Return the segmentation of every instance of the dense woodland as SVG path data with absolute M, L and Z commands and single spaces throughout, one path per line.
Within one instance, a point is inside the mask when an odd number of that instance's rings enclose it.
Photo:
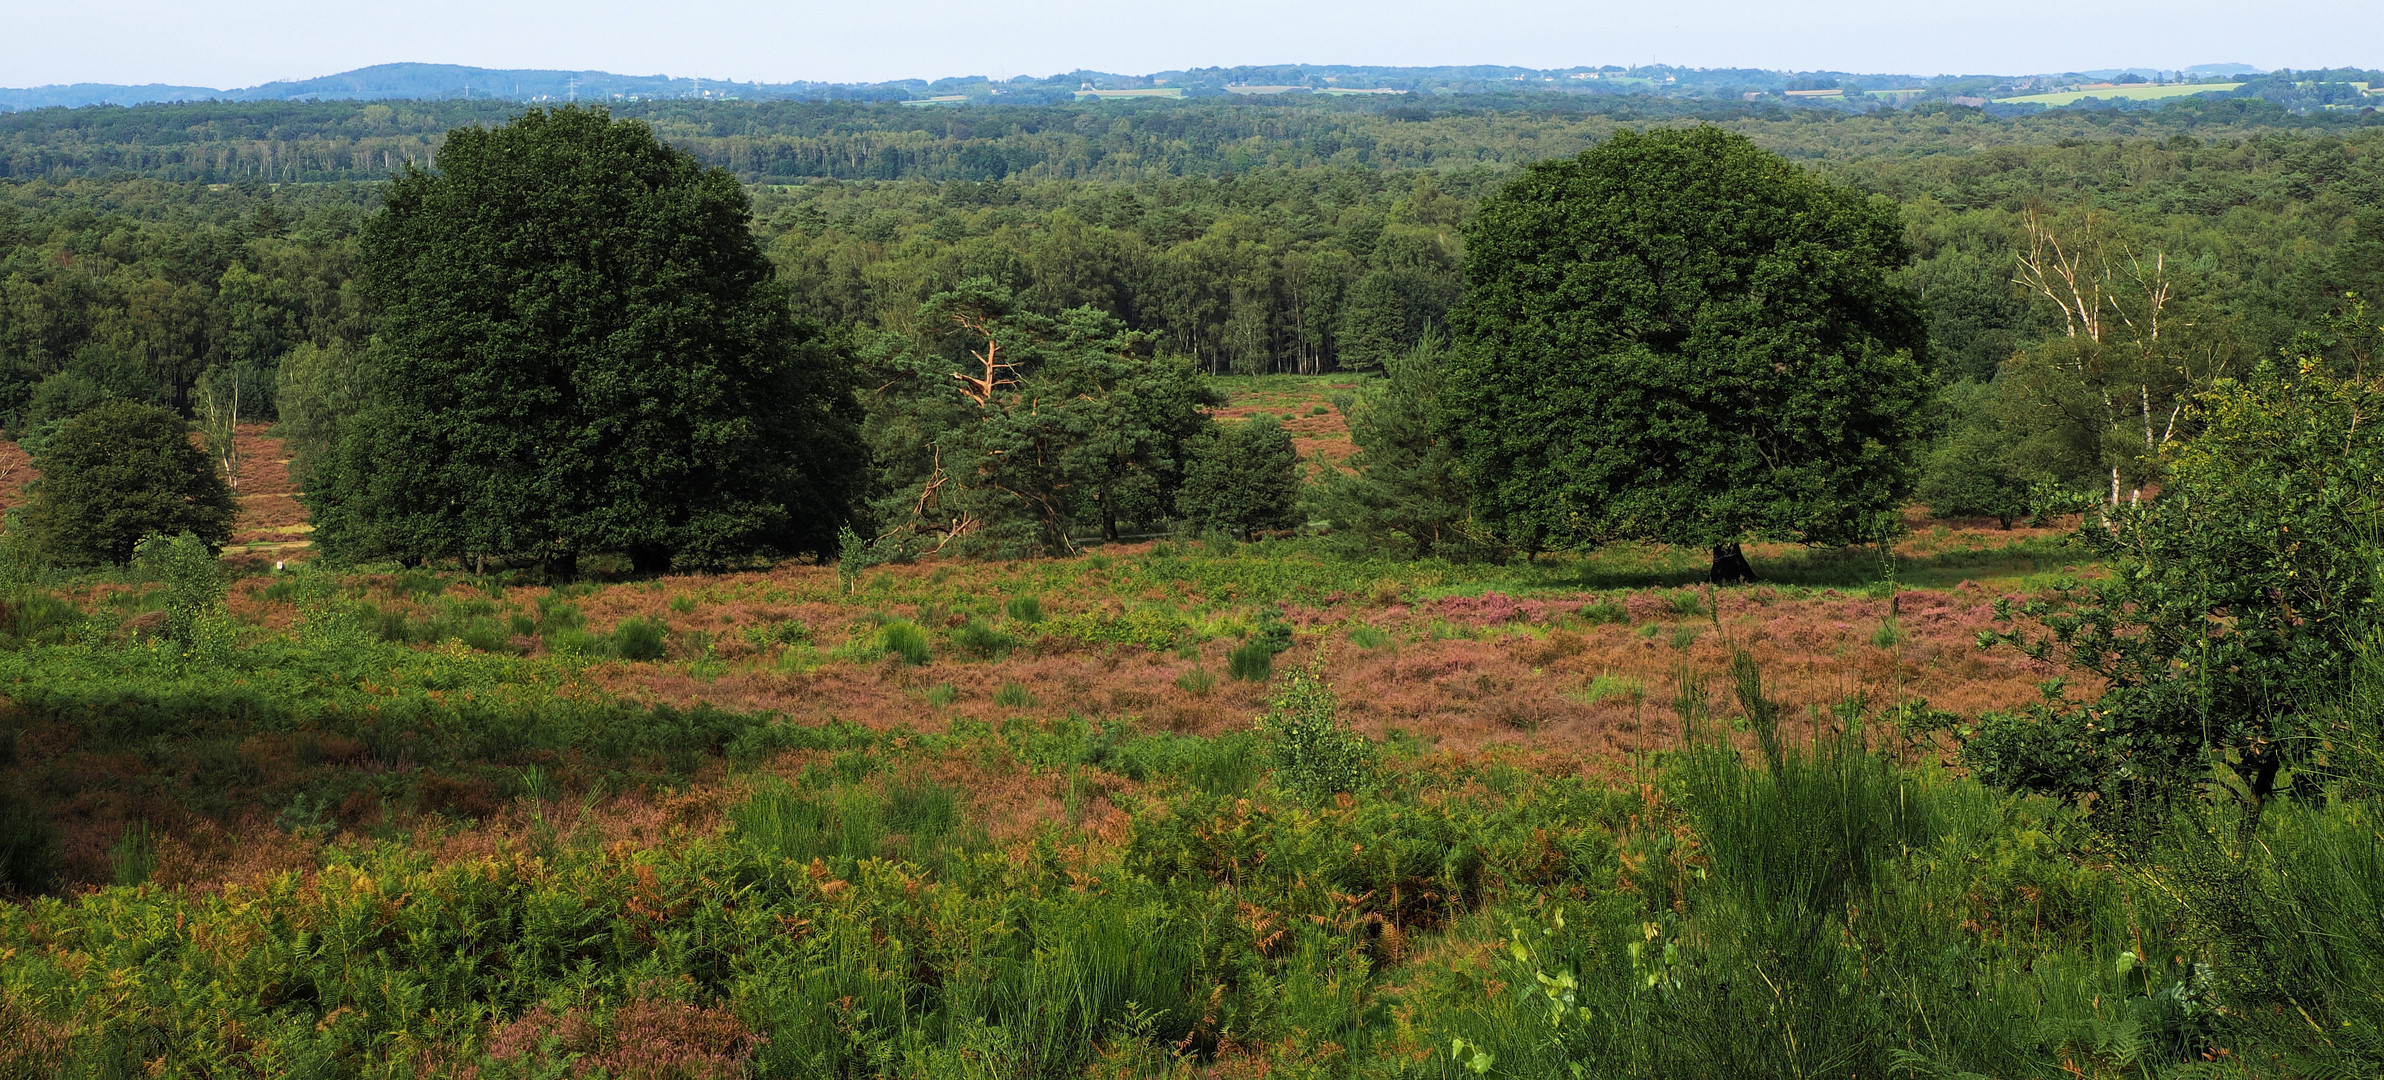
M 2208 373 L 2267 356 L 2340 306 L 2343 293 L 2383 294 L 2384 140 L 2362 117 L 2288 115 L 2239 101 L 2176 104 L 2152 113 L 2065 112 L 2010 119 L 1952 107 L 1864 114 L 1716 106 L 1649 98 L 1591 111 L 1531 105 L 1164 104 L 940 111 L 829 104 L 656 104 L 626 108 L 673 143 L 752 182 L 757 233 L 807 319 L 860 334 L 910 333 L 919 304 L 972 278 L 989 279 L 1044 316 L 1090 304 L 1211 373 L 1369 371 L 1426 337 L 1462 291 L 1463 231 L 1477 202 L 1527 160 L 1570 155 L 1622 126 L 1670 122 L 1718 123 L 1831 178 L 1898 204 L 1914 257 L 1905 279 L 1927 305 L 1934 367 L 1946 383 L 1989 383 L 2007 359 L 2069 329 L 2058 303 L 2013 281 L 2017 256 L 2048 240 L 2089 255 L 2099 272 L 2155 260 L 2171 338 Z M 296 347 L 361 349 L 370 320 L 353 288 L 357 231 L 391 169 L 429 164 L 448 124 L 497 121 L 515 107 L 501 103 L 318 103 L 41 111 L 0 120 L 16 182 L 0 189 L 0 415 L 25 432 L 104 391 L 196 414 L 202 377 L 222 396 L 239 383 L 245 416 L 272 417 L 276 367 Z M 2074 487 L 2110 465 L 2075 432 L 2053 473 Z M 2174 402 L 2178 386 L 2137 384 Z

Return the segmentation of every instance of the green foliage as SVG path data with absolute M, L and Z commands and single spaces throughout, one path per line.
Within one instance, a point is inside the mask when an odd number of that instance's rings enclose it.
M 972 618 L 954 633 L 954 641 L 962 650 L 981 658 L 991 659 L 1007 652 L 1018 644 L 1017 639 L 1005 632 L 979 619 Z
M 2325 708 L 2350 676 L 2363 644 L 2381 617 L 2375 491 L 2367 479 L 2384 467 L 2384 442 L 2364 420 L 2384 403 L 2372 383 L 2333 379 L 2313 358 L 2295 375 L 2264 365 L 2242 381 L 2224 380 L 2195 405 L 2202 435 L 2170 452 L 2163 495 L 2082 525 L 2076 539 L 2112 566 L 2109 576 L 2019 608 L 2046 629 L 1988 637 L 2095 675 L 2109 687 L 2090 708 L 2052 699 L 2029 715 L 1989 717 L 1963 751 L 1983 779 L 2009 787 L 2073 794 L 2099 790 L 2108 806 L 2162 805 L 2215 768 L 2236 777 L 2253 816 L 2272 793 L 2290 788 L 2295 769 L 2325 751 Z
M 1278 784 L 1309 802 L 1323 802 L 1342 792 L 1362 793 L 1372 781 L 1376 747 L 1339 717 L 1337 695 L 1315 666 L 1294 673 L 1290 683 L 1272 702 L 1255 727 L 1263 742 L 1265 756 Z
M 1174 681 L 1175 686 L 1196 698 L 1204 698 L 1213 691 L 1217 680 L 1214 673 L 1203 666 L 1196 664 L 1178 676 Z
M 1221 530 L 1255 541 L 1259 533 L 1297 525 L 1296 511 L 1300 489 L 1299 464 L 1289 432 L 1272 416 L 1259 416 L 1239 425 L 1213 427 L 1188 448 L 1192 460 L 1176 502 L 1183 517 L 1196 531 Z
M 27 644 L 62 644 L 86 623 L 84 614 L 71 603 L 43 590 L 23 589 L 13 596 L 0 597 L 0 647 L 21 647 Z
M 1346 531 L 1370 548 L 1426 558 L 1463 537 L 1462 524 L 1468 519 L 1469 493 L 1457 471 L 1455 456 L 1441 433 L 1442 369 L 1447 360 L 1440 337 L 1429 334 L 1407 353 L 1389 360 L 1384 381 L 1343 410 L 1349 416 L 1350 436 L 1359 451 L 1349 462 L 1352 472 L 1329 475 L 1319 499 L 1336 532 Z
M 1371 651 L 1385 647 L 1393 643 L 1391 636 L 1382 630 L 1369 626 L 1358 626 L 1351 631 L 1349 637 L 1352 644 L 1359 648 Z
M 2015 430 L 1989 409 L 1991 390 L 1967 382 L 1948 389 L 1955 416 L 1953 429 L 1925 459 L 1915 496 L 1937 517 L 1992 517 L 2005 529 L 2031 511 L 2031 489 L 2045 473 L 2033 474 L 2019 463 L 2027 452 Z
M 188 646 L 200 632 L 201 622 L 211 615 L 220 616 L 226 586 L 222 565 L 206 542 L 187 532 L 173 537 L 153 536 L 143 540 L 133 551 L 133 568 L 161 585 L 162 601 L 167 615 L 166 632 L 169 639 Z
M 44 474 L 35 484 L 23 521 L 43 553 L 67 564 L 126 563 L 141 540 L 153 535 L 194 534 L 212 551 L 228 540 L 235 509 L 231 493 L 209 458 L 190 443 L 187 424 L 164 409 L 115 400 L 81 414 L 57 427 L 36 464 Z
M 1930 423 L 1925 331 L 1916 299 L 1890 277 L 1908 259 L 1901 225 L 1889 205 L 1825 182 L 1729 132 L 1710 127 L 1623 133 L 1578 157 L 1534 165 L 1483 205 L 1468 236 L 1468 294 L 1450 316 L 1458 344 L 1442 381 L 1447 434 L 1484 523 L 1525 549 L 1637 538 L 1719 550 L 1751 534 L 1830 544 L 1867 539 L 1910 491 L 1912 455 Z
M 277 369 L 276 404 L 279 420 L 274 430 L 291 456 L 291 473 L 303 481 L 310 477 L 340 441 L 344 426 L 368 404 L 372 377 L 368 361 L 369 351 L 338 340 L 321 347 L 310 341 L 301 343 L 280 359 Z
M 1036 703 L 1035 698 L 1022 683 L 1014 681 L 1005 681 L 996 691 L 992 699 L 994 705 L 1005 708 L 1020 709 L 1032 708 Z
M 1579 618 L 1593 625 L 1621 624 L 1626 626 L 1631 621 L 1626 606 L 1620 602 L 1610 599 L 1582 605 L 1576 613 Z
M 57 871 L 58 845 L 56 829 L 34 804 L 15 792 L 0 789 L 0 891 L 16 895 L 32 895 L 52 888 Z
M 669 632 L 667 627 L 660 621 L 640 616 L 624 620 L 615 627 L 611 642 L 614 652 L 624 659 L 635 661 L 649 661 L 660 659 L 664 654 Z
M 720 563 L 758 551 L 824 551 L 846 513 L 859 467 L 846 368 L 819 331 L 795 324 L 748 224 L 748 199 L 730 177 L 662 144 L 649 129 L 593 109 L 532 110 L 499 127 L 450 131 L 435 173 L 409 169 L 393 181 L 362 239 L 366 287 L 378 306 L 382 349 L 371 366 L 369 407 L 341 421 L 338 441 L 308 489 L 320 545 L 351 558 L 537 557 L 566 577 L 582 551 L 625 552 L 638 572 Z
M 881 655 L 897 655 L 908 665 L 916 666 L 928 663 L 933 655 L 926 631 L 917 624 L 902 620 L 894 620 L 885 624 L 878 633 L 877 644 Z
M 114 884 L 118 886 L 137 886 L 148 882 L 155 872 L 158 861 L 156 840 L 146 822 L 138 822 L 126 829 L 109 850 L 109 860 Z
M 1045 617 L 1042 603 L 1038 597 L 1030 596 L 1011 597 L 1004 605 L 1004 611 L 1008 618 L 1014 621 L 1029 625 L 1040 623 Z
M 1131 331 L 1120 318 L 1087 305 L 1044 316 L 989 279 L 973 278 L 932 297 L 919 309 L 914 336 L 873 338 L 869 434 L 877 466 L 878 516 L 914 542 L 985 552 L 1070 551 L 1077 527 L 1096 523 L 1110 540 L 1126 525 L 1156 523 L 1168 517 L 1184 473 L 1187 441 L 1212 425 L 1201 409 L 1222 402 L 1182 360 L 1151 355 L 1151 336 Z

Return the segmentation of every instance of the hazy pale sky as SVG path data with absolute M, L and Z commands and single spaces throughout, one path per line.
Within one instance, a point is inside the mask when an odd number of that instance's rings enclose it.
M 2375 0 L 2002 0 L 1954 4 L 1909 0 L 1574 0 L 1366 0 L 912 0 L 900 3 L 730 0 L 412 0 L 373 4 L 316 0 L 0 0 L 0 86 L 78 82 L 161 83 L 229 88 L 403 60 L 496 67 L 585 69 L 759 81 L 860 81 L 979 74 L 1006 76 L 1092 69 L 1126 73 L 1254 63 L 1505 64 L 1535 67 L 1656 62 L 1693 66 L 1911 73 L 2018 73 L 2239 62 L 2266 67 L 2384 66 L 2384 14 Z

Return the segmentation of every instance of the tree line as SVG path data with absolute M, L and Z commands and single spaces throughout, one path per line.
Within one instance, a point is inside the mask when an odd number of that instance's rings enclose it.
M 871 534 L 933 502 L 971 543 L 1046 548 L 1198 516 L 1172 500 L 1193 473 L 1207 399 L 1188 372 L 1384 372 L 1351 411 L 1365 460 L 1453 461 L 1431 414 L 1462 297 L 1485 289 L 1469 247 L 1484 206 L 1519 174 L 1488 167 L 1449 172 L 1309 167 L 1112 182 L 824 182 L 750 189 L 644 126 L 620 119 L 679 175 L 698 176 L 761 262 L 735 271 L 767 285 L 790 320 L 768 347 L 824 381 L 814 404 L 856 440 L 854 481 L 805 496 Z M 1929 397 L 1940 449 L 1920 461 L 1916 482 L 1935 508 L 2008 520 L 2082 495 L 2133 496 L 2151 478 L 2143 459 L 2193 392 L 2349 312 L 2343 296 L 2384 294 L 2379 140 L 2257 131 L 2227 142 L 2188 136 L 1996 148 L 1959 156 L 1855 154 L 1803 170 L 1839 190 L 1897 203 L 1893 278 L 1918 304 L 1912 348 L 1945 392 Z M 47 181 L 0 188 L 0 414 L 33 450 L 66 418 L 118 398 L 221 424 L 231 416 L 280 420 L 304 468 L 399 474 L 391 461 L 337 459 L 338 427 L 392 392 L 371 380 L 420 350 L 401 344 L 413 294 L 443 319 L 496 269 L 477 262 L 411 294 L 389 287 L 394 247 L 375 248 L 371 230 L 403 217 L 401 196 L 462 167 L 448 161 L 388 185 Z M 1111 439 L 1104 466 L 1073 450 L 1038 494 L 1005 480 L 1002 497 L 1041 508 L 999 527 L 946 486 L 920 501 L 947 433 L 994 439 Z M 969 356 L 996 349 L 1081 396 L 1168 400 L 1172 414 L 1010 417 L 1006 435 L 967 421 L 1007 415 L 999 394 L 962 409 L 940 381 Z M 422 557 L 528 557 L 538 546 L 500 528 L 436 552 L 364 528 L 357 548 Z M 826 550 L 834 526 L 778 534 L 749 520 L 737 544 L 673 540 L 710 561 L 764 533 L 782 550 Z M 1310 499 L 1316 519 L 1353 522 L 1398 500 L 1344 490 Z M 1455 512 L 1397 529 L 1393 545 L 1423 551 L 1457 536 Z M 1424 505 L 1476 508 L 1442 476 L 1413 476 L 1408 494 Z M 490 137 L 517 138 L 525 123 L 459 129 L 442 140 L 487 158 Z M 1567 533 L 1549 522 L 1497 540 L 1530 549 Z M 1794 123 L 1817 130 L 1931 119 L 1924 115 Z M 487 486 L 430 517 L 478 499 L 493 509 L 525 500 Z M 1933 118 L 2008 135 L 2011 125 L 1948 111 Z M 1465 379 L 1468 388 L 1511 374 L 1496 366 Z M 492 299 L 485 326 L 516 318 Z M 1243 522 L 1293 520 L 1280 505 Z M 1384 442 L 1399 430 L 1422 440 L 1402 449 Z M 593 456 L 574 476 L 610 476 Z M 464 536 L 450 521 L 422 535 Z

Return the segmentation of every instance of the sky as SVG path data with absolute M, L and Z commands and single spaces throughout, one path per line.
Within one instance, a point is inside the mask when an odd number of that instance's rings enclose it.
M 1295 63 L 1400 65 L 1501 64 L 1542 68 L 1637 63 L 1915 74 L 2020 74 L 2128 67 L 2167 69 L 2230 61 L 2277 68 L 2384 67 L 2384 20 L 2374 0 L 2017 0 L 1955 5 L 1906 0 L 1570 0 L 942 0 L 671 0 L 408 0 L 396 4 L 293 0 L 0 0 L 0 87 L 95 82 L 232 88 L 401 61 L 768 81 L 873 81 L 970 75 L 1043 75 L 1084 69 L 1133 74 L 1194 67 Z

